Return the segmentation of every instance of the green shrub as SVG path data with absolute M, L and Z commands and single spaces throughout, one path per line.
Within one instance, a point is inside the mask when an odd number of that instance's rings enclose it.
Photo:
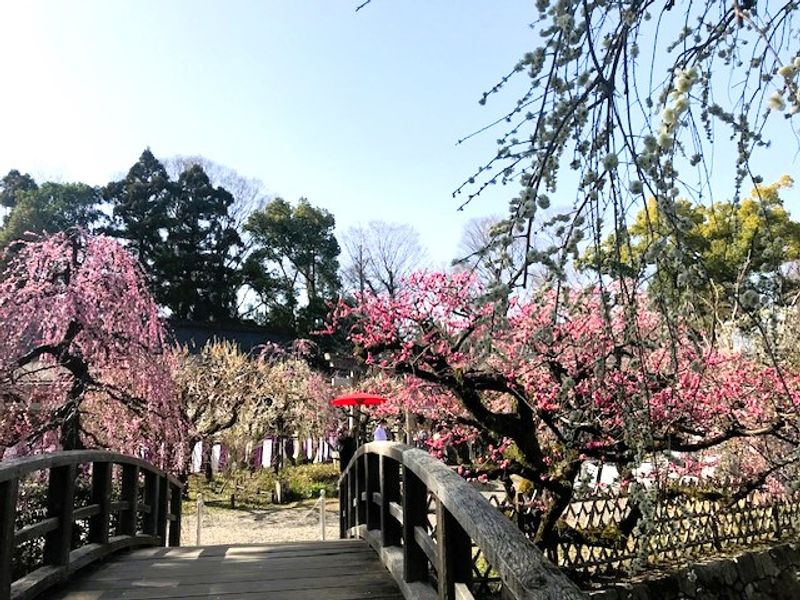
M 236 508 L 263 508 L 271 503 L 276 481 L 282 481 L 284 486 L 283 502 L 314 498 L 318 497 L 320 490 L 325 489 L 327 496 L 336 495 L 339 472 L 337 466 L 331 463 L 307 464 L 288 467 L 275 474 L 271 469 L 260 469 L 253 472 L 242 470 L 223 475 L 218 473 L 209 483 L 202 474 L 189 476 L 189 498 L 192 505 L 196 499 L 198 492 L 202 493 L 206 504 L 214 506 L 231 506 L 231 496 L 235 494 Z
M 338 468 L 332 464 L 324 463 L 320 464 L 312 464 L 289 467 L 279 473 L 279 478 L 288 484 L 288 499 L 305 499 L 318 497 L 320 490 L 325 489 L 327 496 L 335 495 L 339 473 Z

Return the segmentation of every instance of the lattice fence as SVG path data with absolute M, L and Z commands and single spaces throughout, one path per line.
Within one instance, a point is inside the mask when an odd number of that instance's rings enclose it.
M 629 496 L 619 492 L 603 492 L 584 497 L 572 503 L 565 512 L 559 524 L 562 540 L 550 554 L 551 560 L 578 579 L 628 575 L 646 566 L 680 562 L 729 550 L 796 537 L 800 531 L 800 497 L 777 497 L 756 491 L 734 504 L 725 499 L 714 500 L 704 499 L 699 494 L 681 495 L 669 499 L 661 498 L 654 504 L 654 518 L 649 520 L 651 525 L 626 538 L 620 534 L 619 525 L 628 512 Z M 532 538 L 538 523 L 538 515 L 530 500 L 522 497 L 513 505 L 494 495 L 490 500 Z
M 475 598 L 480 598 L 486 600 L 502 599 L 502 588 L 500 575 L 491 566 L 484 556 L 482 550 L 476 545 L 472 545 L 471 573 L 472 577 L 471 591 Z M 428 518 L 425 528 L 433 540 L 437 539 L 437 527 L 434 495 L 429 492 L 427 500 L 427 509 Z M 429 574 L 434 583 L 437 579 L 435 571 L 432 567 Z

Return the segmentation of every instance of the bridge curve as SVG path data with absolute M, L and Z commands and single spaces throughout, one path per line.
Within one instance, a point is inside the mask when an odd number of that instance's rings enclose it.
M 54 586 L 64 581 L 77 570 L 124 549 L 148 546 L 178 546 L 180 541 L 182 483 L 175 478 L 141 459 L 112 452 L 92 450 L 78 450 L 39 455 L 0 463 L 0 600 L 21 600 L 38 597 Z M 29 476 L 38 476 L 45 486 L 44 517 L 17 529 L 16 515 L 25 510 L 20 481 Z M 14 575 L 13 557 L 19 546 L 42 539 L 42 565 L 31 572 Z M 76 482 L 80 469 L 90 476 L 88 504 L 75 507 Z M 88 520 L 88 530 L 83 538 L 74 535 L 76 521 Z M 112 494 L 114 467 L 119 469 L 120 488 L 118 494 Z M 111 531 L 112 515 L 116 515 L 116 531 Z
M 399 585 L 406 599 L 470 600 L 485 597 L 511 598 L 515 600 L 577 600 L 587 597 L 560 571 L 504 516 L 452 469 L 423 451 L 395 442 L 372 442 L 359 448 L 343 472 L 340 482 L 340 537 L 359 537 L 368 541 Z
M 331 600 L 382 598 L 389 600 L 469 600 L 495 598 L 519 600 L 575 600 L 586 597 L 514 525 L 453 470 L 423 451 L 394 442 L 373 442 L 358 448 L 340 477 L 340 537 L 358 540 L 278 545 L 156 548 L 180 545 L 182 487 L 180 481 L 140 459 L 104 451 L 61 452 L 0 463 L 0 600 L 58 596 L 65 599 L 244 597 L 256 599 L 307 600 L 323 596 Z M 15 516 L 20 507 L 20 480 L 38 473 L 46 488 L 44 517 L 19 527 Z M 19 545 L 41 539 L 43 566 L 17 577 L 12 570 L 12 556 Z M 75 493 L 79 469 L 90 478 L 88 503 L 76 508 Z M 56 593 L 52 587 L 65 582 L 77 570 L 90 565 L 96 567 Z M 75 521 L 88 520 L 85 536 L 73 536 Z M 122 557 L 96 565 L 122 549 L 135 550 Z

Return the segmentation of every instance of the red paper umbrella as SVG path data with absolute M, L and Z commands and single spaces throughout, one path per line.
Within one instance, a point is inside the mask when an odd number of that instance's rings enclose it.
M 362 392 L 356 392 L 340 396 L 332 400 L 331 405 L 341 407 L 348 406 L 369 406 L 378 405 L 386 402 L 388 400 L 381 396 L 374 394 Z

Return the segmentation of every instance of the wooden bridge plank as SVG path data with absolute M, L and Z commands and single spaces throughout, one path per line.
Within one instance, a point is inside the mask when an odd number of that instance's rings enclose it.
M 260 553 L 301 554 L 333 554 L 350 551 L 363 551 L 369 548 L 362 540 L 332 540 L 330 541 L 309 543 L 305 542 L 291 543 L 222 545 L 210 546 L 186 546 L 174 548 L 156 547 L 139 549 L 122 558 L 125 562 L 133 560 L 149 560 L 154 558 L 188 556 L 193 557 L 200 553 L 205 557 L 242 555 Z
M 138 562 L 120 565 L 113 561 L 92 574 L 93 578 L 99 580 L 109 579 L 132 580 L 140 578 L 143 570 L 147 570 L 151 576 L 165 577 L 174 576 L 181 576 L 188 573 L 195 576 L 199 573 L 216 572 L 219 562 L 194 562 L 187 561 L 176 565 L 172 561 L 156 563 L 143 563 Z M 331 567 L 331 559 L 324 560 L 312 557 L 298 557 L 272 560 L 257 559 L 233 564 L 226 562 L 227 573 L 267 572 L 274 570 L 280 572 L 297 569 L 299 564 L 310 575 L 311 570 Z M 370 555 L 366 553 L 357 555 L 351 554 L 342 557 L 336 565 L 355 564 L 370 568 L 378 566 L 379 562 L 374 552 Z
M 241 581 L 254 581 L 306 579 L 357 575 L 363 573 L 365 569 L 361 562 L 352 565 L 326 566 L 307 568 L 296 565 L 290 568 L 270 569 L 271 568 L 229 569 L 222 573 L 201 571 L 167 572 L 148 573 L 147 579 L 149 583 L 167 586 L 178 580 L 186 579 L 195 584 L 205 584 Z M 94 574 L 89 578 L 77 580 L 70 589 L 83 590 L 116 589 L 126 589 L 132 586 L 132 582 L 140 580 L 142 576 L 141 571 L 138 576 L 132 573 L 122 577 L 113 577 L 109 576 L 101 577 Z
M 327 596 L 328 591 L 339 588 L 343 588 L 352 591 L 363 591 L 376 590 L 384 592 L 390 592 L 395 589 L 394 582 L 387 581 L 388 575 L 384 577 L 382 573 L 370 574 L 358 573 L 353 575 L 312 578 L 300 576 L 290 579 L 258 579 L 247 581 L 227 581 L 216 583 L 195 583 L 193 577 L 189 576 L 166 583 L 153 581 L 146 577 L 137 583 L 137 586 L 124 589 L 89 586 L 78 591 L 102 591 L 109 597 L 123 597 L 129 600 L 149 600 L 153 598 L 175 599 L 192 598 L 199 596 L 245 594 L 259 591 L 272 592 L 284 592 L 289 599 L 291 592 L 317 590 Z
M 159 598 L 175 600 L 206 598 L 245 598 L 249 600 L 367 600 L 402 600 L 397 586 L 374 553 L 365 542 L 359 540 L 293 544 L 168 548 L 149 548 L 136 551 L 100 566 L 77 580 L 54 597 L 58 600 L 149 600 Z

